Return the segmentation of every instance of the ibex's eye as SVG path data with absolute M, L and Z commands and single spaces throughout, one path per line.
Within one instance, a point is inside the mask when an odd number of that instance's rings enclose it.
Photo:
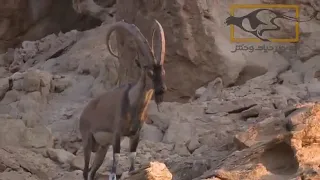
M 135 58 L 135 62 L 138 67 L 141 68 L 141 64 L 140 63 L 137 58 L 136 60 Z

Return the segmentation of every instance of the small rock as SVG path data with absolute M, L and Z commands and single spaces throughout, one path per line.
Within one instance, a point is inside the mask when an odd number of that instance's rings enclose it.
M 251 123 L 255 123 L 260 119 L 252 117 L 251 118 L 247 118 L 246 121 L 247 122 L 251 124 Z
M 273 114 L 271 113 L 275 111 L 275 109 L 274 108 L 268 107 L 261 107 L 261 109 L 259 113 L 259 117 L 266 117 L 271 115 L 269 114 Z
M 156 127 L 152 125 L 147 124 L 145 123 L 142 128 L 141 133 L 141 139 L 147 140 L 155 142 L 161 142 L 163 138 L 164 135 L 163 134 L 161 130 L 160 130 Z
M 254 106 L 246 110 L 241 112 L 241 113 L 242 118 L 246 118 L 245 119 L 253 117 L 258 117 L 259 115 L 259 114 L 261 107 L 259 106 Z
M 296 129 L 299 125 L 303 125 L 305 122 L 303 122 L 306 115 L 306 114 L 310 108 L 308 107 L 303 107 L 301 108 L 300 108 L 291 113 L 287 118 L 287 121 L 286 128 L 288 131 L 292 131 Z
M 200 134 L 199 135 L 199 141 L 201 144 L 205 144 L 209 146 L 222 146 L 226 144 L 226 142 L 231 141 L 233 137 L 232 135 L 233 134 L 227 131 L 229 130 L 225 129 L 216 129 L 216 130 L 204 132 Z
M 188 149 L 191 153 L 195 151 L 195 150 L 201 146 L 200 141 L 199 143 L 198 137 L 192 137 L 189 143 L 188 144 L 187 149 L 188 147 Z
M 154 125 L 159 128 L 159 129 L 163 131 L 167 130 L 169 125 L 170 119 L 167 115 L 158 113 L 159 112 L 150 112 L 149 110 L 148 115 L 148 119 L 149 119 L 153 122 L 153 126 Z
M 8 48 L 7 52 L 3 54 L 0 55 L 0 65 L 3 66 L 9 66 L 14 60 L 14 49 L 12 48 Z
M 74 158 L 73 159 L 71 163 L 71 168 L 74 169 L 79 170 L 83 170 L 84 166 L 84 159 L 83 155 L 78 155 Z M 92 161 L 92 158 L 89 159 Z
M 8 72 L 7 71 L 4 67 L 0 67 L 0 78 L 2 78 L 6 77 Z
M 315 82 L 317 83 L 311 83 L 307 85 L 307 88 L 310 96 L 313 97 L 320 96 L 320 82 Z
M 41 80 L 38 74 L 34 71 L 27 71 L 23 79 L 23 90 L 27 92 L 40 91 L 40 86 Z
M 13 81 L 13 85 L 12 89 L 19 91 L 23 91 L 23 79 L 18 79 Z
M 178 154 L 182 156 L 189 156 L 190 154 L 190 153 L 186 146 L 184 145 L 186 144 L 177 143 L 176 145 L 175 143 L 174 151 Z
M 31 128 L 32 128 L 40 124 L 41 124 L 41 116 L 37 113 L 33 111 L 26 111 L 28 112 L 24 113 L 23 112 L 22 119 L 24 122 L 26 126 L 26 127 Z
M 7 114 L 2 114 L 1 112 L 0 117 L 0 119 L 14 119 L 11 115 Z
M 61 78 L 63 79 L 56 79 L 52 80 L 52 90 L 50 90 L 57 93 L 61 93 L 62 92 L 70 86 L 71 84 L 70 80 L 66 78 Z
M 41 92 L 42 96 L 46 97 L 49 93 L 51 88 L 52 76 L 53 75 L 48 72 L 44 71 L 37 71 L 39 76 L 41 80 L 40 82 L 41 84 Z
M 62 137 L 60 140 L 61 144 L 60 144 L 62 148 L 72 153 L 76 153 L 79 149 L 80 148 L 82 147 L 82 143 L 81 143 L 80 139 L 77 138 L 77 136 L 65 134 L 65 136 L 68 136 L 66 137 Z
M 248 131 L 243 133 L 236 134 L 234 137 L 233 142 L 238 150 L 242 150 L 249 147 L 256 142 L 254 142 L 254 141 L 256 137 L 258 132 L 257 131 L 255 128 L 251 128 L 253 129 L 248 129 Z
M 0 79 L 0 98 L 4 97 L 9 88 L 9 78 L 4 78 Z
M 64 77 L 60 75 L 59 75 L 54 75 L 53 74 L 52 79 L 60 79 Z
M 130 139 L 126 137 L 123 139 L 122 138 L 121 145 L 121 149 L 129 149 L 130 147 Z
M 69 119 L 73 116 L 74 112 L 74 109 L 66 109 L 63 113 L 63 119 L 65 120 Z
M 6 145 L 16 146 L 20 146 L 21 138 L 23 137 L 23 133 L 25 129 L 25 125 L 24 125 L 23 121 L 16 119 L 7 119 L 1 118 L 0 121 L 0 147 L 4 147 Z
M 206 88 L 205 87 L 201 87 L 195 91 L 195 98 L 199 98 L 206 90 Z
M 20 119 L 19 113 L 17 109 L 12 106 L 10 105 L 12 104 L 4 104 L 0 103 L 0 114 L 7 114 L 17 119 Z
M 11 77 L 11 79 L 15 81 L 16 80 L 22 79 L 24 77 L 25 73 L 18 72 L 14 73 Z
M 209 150 L 210 149 L 208 145 L 203 145 L 201 146 L 194 151 L 193 154 L 194 155 L 200 155 Z
M 60 163 L 65 164 L 70 164 L 73 160 L 75 157 L 75 155 L 69 152 L 62 149 L 58 149 L 48 148 L 47 150 L 47 154 L 49 158 Z
M 155 180 L 172 180 L 172 176 L 173 177 L 171 173 L 168 169 L 164 163 L 159 163 L 161 162 L 153 161 L 155 162 L 150 162 L 147 164 L 142 165 L 141 169 L 138 169 L 134 172 L 136 173 L 130 173 L 128 177 L 126 174 L 123 178 L 120 179 L 125 180 L 146 180 L 150 179 Z M 107 179 L 107 177 L 102 178 L 105 179 Z
M 199 96 L 199 101 L 202 102 L 209 101 L 216 98 L 221 98 L 221 96 L 223 92 L 223 83 L 221 78 L 219 77 L 216 78 L 216 79 L 210 82 L 209 82 L 207 87 L 200 97 Z
M 61 177 L 56 180 L 72 180 L 70 179 L 75 180 L 82 180 L 83 178 L 83 172 L 80 170 L 74 170 L 76 171 L 68 172 L 64 173 Z
M 295 85 L 302 84 L 302 80 L 301 75 L 297 72 L 292 72 L 292 70 L 290 70 L 288 71 L 283 73 L 278 76 L 279 80 L 283 80 L 283 83 L 281 84 L 288 85 Z
M 191 138 L 193 134 L 192 135 L 193 130 L 191 125 L 190 123 L 180 122 L 172 122 L 166 132 L 163 138 L 163 142 L 168 143 L 184 143 L 188 142 Z
M 0 103 L 3 104 L 9 104 L 15 102 L 19 100 L 20 96 L 19 92 L 15 90 L 11 90 L 7 92 L 4 97 Z
M 40 148 L 53 147 L 53 137 L 50 130 L 44 126 L 40 125 L 37 126 L 33 128 L 26 128 L 23 134 L 23 142 L 25 147 L 32 148 Z
M 36 98 L 34 98 L 29 94 L 22 96 L 17 106 L 20 111 L 26 113 L 24 112 L 33 111 L 39 111 L 41 107 L 41 104 L 34 99 Z

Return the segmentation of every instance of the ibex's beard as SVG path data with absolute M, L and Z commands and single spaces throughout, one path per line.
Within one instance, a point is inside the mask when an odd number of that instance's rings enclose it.
M 163 101 L 163 94 L 157 94 L 159 95 L 155 94 L 155 101 L 157 105 L 161 104 Z

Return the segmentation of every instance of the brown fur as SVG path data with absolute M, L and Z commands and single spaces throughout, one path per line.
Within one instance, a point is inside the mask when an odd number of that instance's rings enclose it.
M 131 124 L 132 118 L 130 111 L 125 112 L 127 118 L 121 118 L 120 123 L 115 123 L 116 116 L 115 118 L 116 107 L 124 106 L 124 104 L 121 104 L 121 101 L 113 101 L 113 99 L 119 99 L 126 94 L 125 93 L 127 86 L 114 90 L 105 93 L 93 99 L 89 103 L 85 108 L 80 118 L 80 130 L 81 134 L 95 133 L 101 131 L 113 132 L 114 128 L 117 126 L 121 126 L 122 132 L 123 135 L 130 134 L 128 130 L 132 127 L 127 127 Z M 143 104 L 140 108 L 139 118 L 142 120 L 141 124 L 146 118 L 146 111 L 151 99 L 153 95 L 154 90 L 150 89 L 145 93 L 144 98 Z
M 116 112 L 116 107 L 121 107 L 121 101 L 109 101 L 115 99 L 120 99 L 125 93 L 127 87 L 122 87 L 105 93 L 97 97 L 90 101 L 83 111 L 80 117 L 80 132 L 83 138 L 84 144 L 86 144 L 86 140 L 90 140 L 84 138 L 89 138 L 90 134 L 93 134 L 100 131 L 112 132 L 115 125 L 123 124 L 123 122 L 117 123 L 114 122 L 116 117 L 115 110 Z M 93 141 L 92 147 L 96 146 L 95 145 L 95 141 Z

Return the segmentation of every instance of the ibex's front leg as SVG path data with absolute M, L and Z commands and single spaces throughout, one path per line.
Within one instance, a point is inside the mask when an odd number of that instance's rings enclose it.
M 138 144 L 139 144 L 140 130 L 138 130 L 138 133 L 137 131 L 136 135 L 130 137 L 130 157 L 129 155 L 130 161 L 130 167 L 129 172 L 133 171 L 134 170 L 134 166 L 136 157 L 136 152 Z
M 117 170 L 117 166 L 120 156 L 120 148 L 121 138 L 120 133 L 116 132 L 115 133 L 114 137 L 113 150 L 113 162 L 110 177 L 109 175 L 109 180 L 116 180 L 117 178 L 116 172 Z

